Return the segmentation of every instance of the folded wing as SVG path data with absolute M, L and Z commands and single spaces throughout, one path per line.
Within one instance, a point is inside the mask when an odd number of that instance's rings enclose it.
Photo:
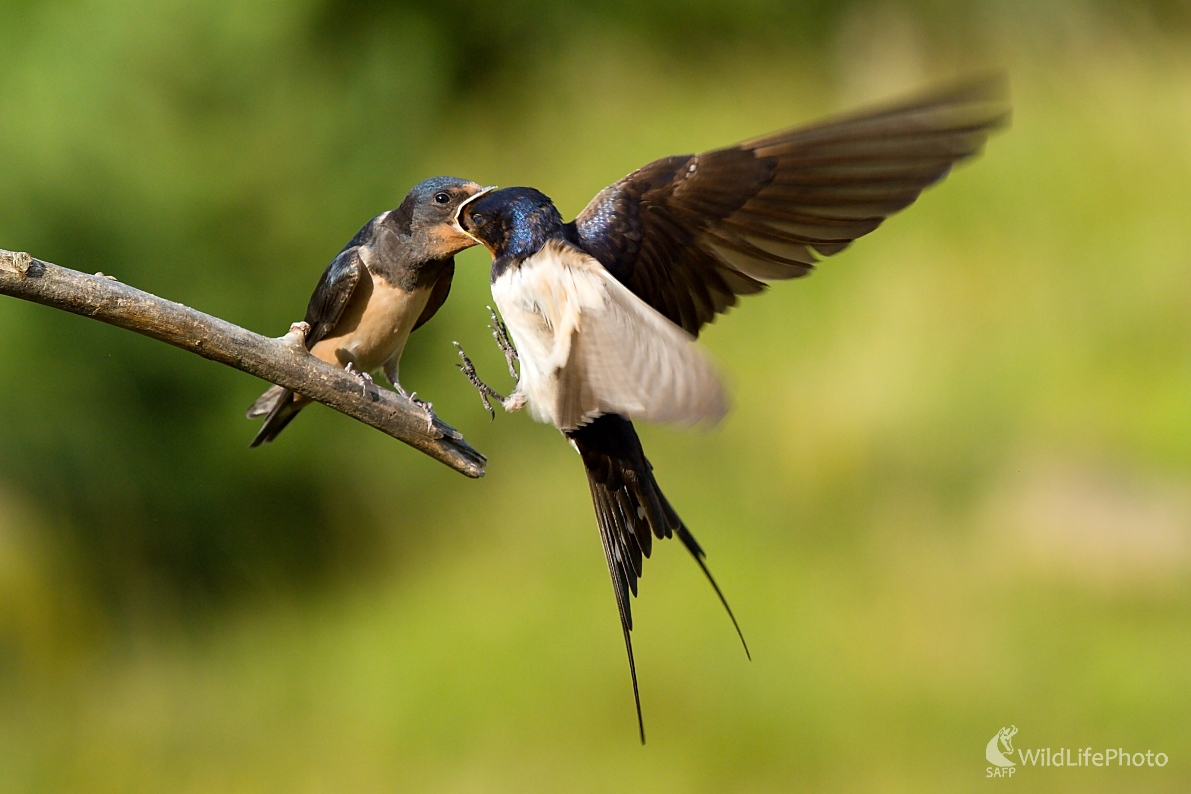
M 361 256 L 360 246 L 351 246 L 341 251 L 325 270 L 311 297 L 304 320 L 311 326 L 305 339 L 308 350 L 331 333 L 339 321 L 357 286 L 365 266 Z

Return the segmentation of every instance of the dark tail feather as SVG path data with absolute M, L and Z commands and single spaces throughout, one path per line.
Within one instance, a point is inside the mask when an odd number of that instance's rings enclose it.
M 610 507 L 606 488 L 597 493 L 597 487 L 593 483 L 592 487 L 602 544 L 612 580 L 619 613 L 630 671 L 641 743 L 644 745 L 646 741 L 631 636 L 632 621 L 628 597 L 626 579 L 617 561 L 618 554 L 612 545 L 613 532 L 609 531 L 614 522 Z
M 730 618 L 741 642 L 747 658 L 751 661 L 751 654 L 739 625 L 729 604 L 717 583 L 705 563 L 705 554 L 695 539 L 683 525 L 676 533 L 681 541 L 691 554 L 710 583 Z
M 287 399 L 291 393 L 283 387 L 274 385 L 265 391 L 249 408 L 246 413 L 246 418 L 251 419 L 263 417 L 272 411 L 280 400 Z
M 631 422 L 619 415 L 603 415 L 589 424 L 566 433 L 584 461 L 602 542 L 619 610 L 632 679 L 641 738 L 644 744 L 644 730 L 630 634 L 632 623 L 629 595 L 637 593 L 637 581 L 642 572 L 642 559 L 650 557 L 654 535 L 660 539 L 677 536 L 695 559 L 727 611 L 750 659 L 748 648 L 736 619 L 723 594 L 704 562 L 704 552 L 663 495 L 653 475 Z
M 255 448 L 264 443 L 272 442 L 277 436 L 300 411 L 305 406 L 295 403 L 293 391 L 283 390 L 277 397 L 262 426 L 248 447 Z M 270 392 L 266 392 L 249 411 L 250 418 L 252 413 Z

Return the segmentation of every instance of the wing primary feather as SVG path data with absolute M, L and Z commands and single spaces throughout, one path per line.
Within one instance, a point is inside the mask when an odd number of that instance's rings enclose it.
M 818 258 L 841 252 L 851 241 L 874 230 L 888 216 L 905 208 L 924 190 L 944 178 L 954 165 L 979 153 L 991 133 L 1009 122 L 1007 80 L 997 73 L 959 82 L 880 106 L 765 135 L 731 147 L 653 161 L 600 192 L 573 223 L 575 240 L 644 301 L 692 334 L 735 303 L 735 296 L 760 291 L 762 282 L 804 275 Z
M 931 133 L 916 137 L 902 136 L 889 138 L 877 137 L 850 140 L 815 143 L 793 140 L 755 149 L 756 157 L 780 159 L 783 169 L 796 166 L 801 168 L 843 164 L 858 164 L 880 160 L 914 161 L 946 157 L 952 161 L 968 157 L 979 150 L 987 136 L 988 130 L 966 131 L 959 132 Z M 774 181 L 781 182 L 784 178 L 779 174 Z
M 310 299 L 304 320 L 311 327 L 304 341 L 308 350 L 332 333 L 351 299 L 365 266 L 360 256 L 358 245 L 353 244 L 372 226 L 371 222 L 334 258 L 324 271 Z M 267 414 L 264 423 L 251 443 L 250 449 L 273 441 L 304 406 L 295 401 L 293 392 L 274 386 L 263 394 L 248 410 L 248 419 Z
M 816 247 L 826 245 L 847 244 L 852 240 L 848 237 L 836 237 L 794 232 L 786 224 L 757 222 L 752 216 L 744 216 L 725 220 L 722 225 L 726 229 L 731 230 L 738 235 L 760 237 L 775 243 L 797 246 L 811 246 Z
M 955 83 L 881 105 L 841 114 L 808 126 L 768 134 L 742 143 L 741 148 L 755 149 L 776 140 L 787 138 L 794 132 L 808 139 L 839 135 L 840 131 L 909 115 L 945 111 L 960 116 L 967 112 L 972 118 L 970 124 L 983 128 L 1004 124 L 1008 119 L 1008 81 L 1001 72 Z
M 937 178 L 951 167 L 953 161 L 948 158 L 934 158 L 925 160 L 888 163 L 878 160 L 849 163 L 835 163 L 823 166 L 806 166 L 799 163 L 790 163 L 799 166 L 799 172 L 783 175 L 780 181 L 776 180 L 759 191 L 768 194 L 776 193 L 775 185 L 791 185 L 799 187 L 862 185 L 918 185 Z
M 747 216 L 757 216 L 774 223 L 783 222 L 818 227 L 836 227 L 841 239 L 852 240 L 870 232 L 879 226 L 886 216 L 880 214 L 858 215 L 853 211 L 847 214 L 836 212 L 829 212 L 817 207 L 794 205 L 783 200 L 778 196 L 761 193 L 751 199 L 738 213 Z
M 802 271 L 818 262 L 804 244 L 794 243 L 797 250 L 784 255 L 770 250 L 761 248 L 755 243 L 721 226 L 720 230 L 704 232 L 708 238 L 717 244 L 749 257 L 771 263 L 775 274 L 764 278 L 780 279 L 784 277 L 787 269 L 792 268 Z M 800 258 L 794 258 L 788 254 L 797 253 Z

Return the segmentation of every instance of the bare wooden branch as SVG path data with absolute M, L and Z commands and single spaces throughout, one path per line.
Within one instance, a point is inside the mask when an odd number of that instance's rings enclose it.
M 273 339 L 115 281 L 111 276 L 85 274 L 30 257 L 27 253 L 0 250 L 0 293 L 88 317 L 151 337 L 274 383 L 329 406 L 395 438 L 472 478 L 483 476 L 487 458 L 470 446 L 456 430 L 428 414 L 419 406 L 389 390 L 373 386 L 364 389 L 354 375 L 311 356 L 292 336 Z

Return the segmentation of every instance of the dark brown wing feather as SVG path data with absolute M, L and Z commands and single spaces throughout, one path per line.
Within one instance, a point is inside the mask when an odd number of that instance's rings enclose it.
M 454 262 L 453 257 L 447 264 L 434 284 L 426 305 L 411 332 L 415 331 L 431 319 L 446 301 L 449 295 L 453 279 L 454 269 Z
M 944 177 L 955 163 L 978 153 L 991 131 L 1007 122 L 1009 114 L 1005 79 L 995 76 L 966 82 L 891 105 L 768 135 L 731 147 L 700 154 L 667 157 L 646 165 L 599 193 L 575 220 L 575 232 L 581 246 L 642 299 L 692 334 L 736 302 L 736 296 L 761 291 L 767 282 L 806 275 L 818 259 L 840 252 L 853 240 L 877 228 L 885 218 L 912 203 L 922 190 Z
M 306 338 L 306 345 L 308 349 L 327 336 L 336 326 L 356 287 L 365 266 L 360 256 L 358 245 L 346 248 L 328 265 L 312 295 L 304 319 L 311 326 Z
M 354 244 L 364 234 L 362 229 L 349 245 L 335 257 L 324 271 L 310 299 L 304 320 L 311 326 L 305 341 L 308 350 L 327 336 L 336 326 L 358 283 L 365 265 L 359 255 L 359 246 Z M 248 419 L 266 413 L 265 421 L 249 447 L 254 448 L 264 443 L 272 442 L 303 407 L 294 402 L 294 392 L 275 386 L 265 392 L 247 411 Z

